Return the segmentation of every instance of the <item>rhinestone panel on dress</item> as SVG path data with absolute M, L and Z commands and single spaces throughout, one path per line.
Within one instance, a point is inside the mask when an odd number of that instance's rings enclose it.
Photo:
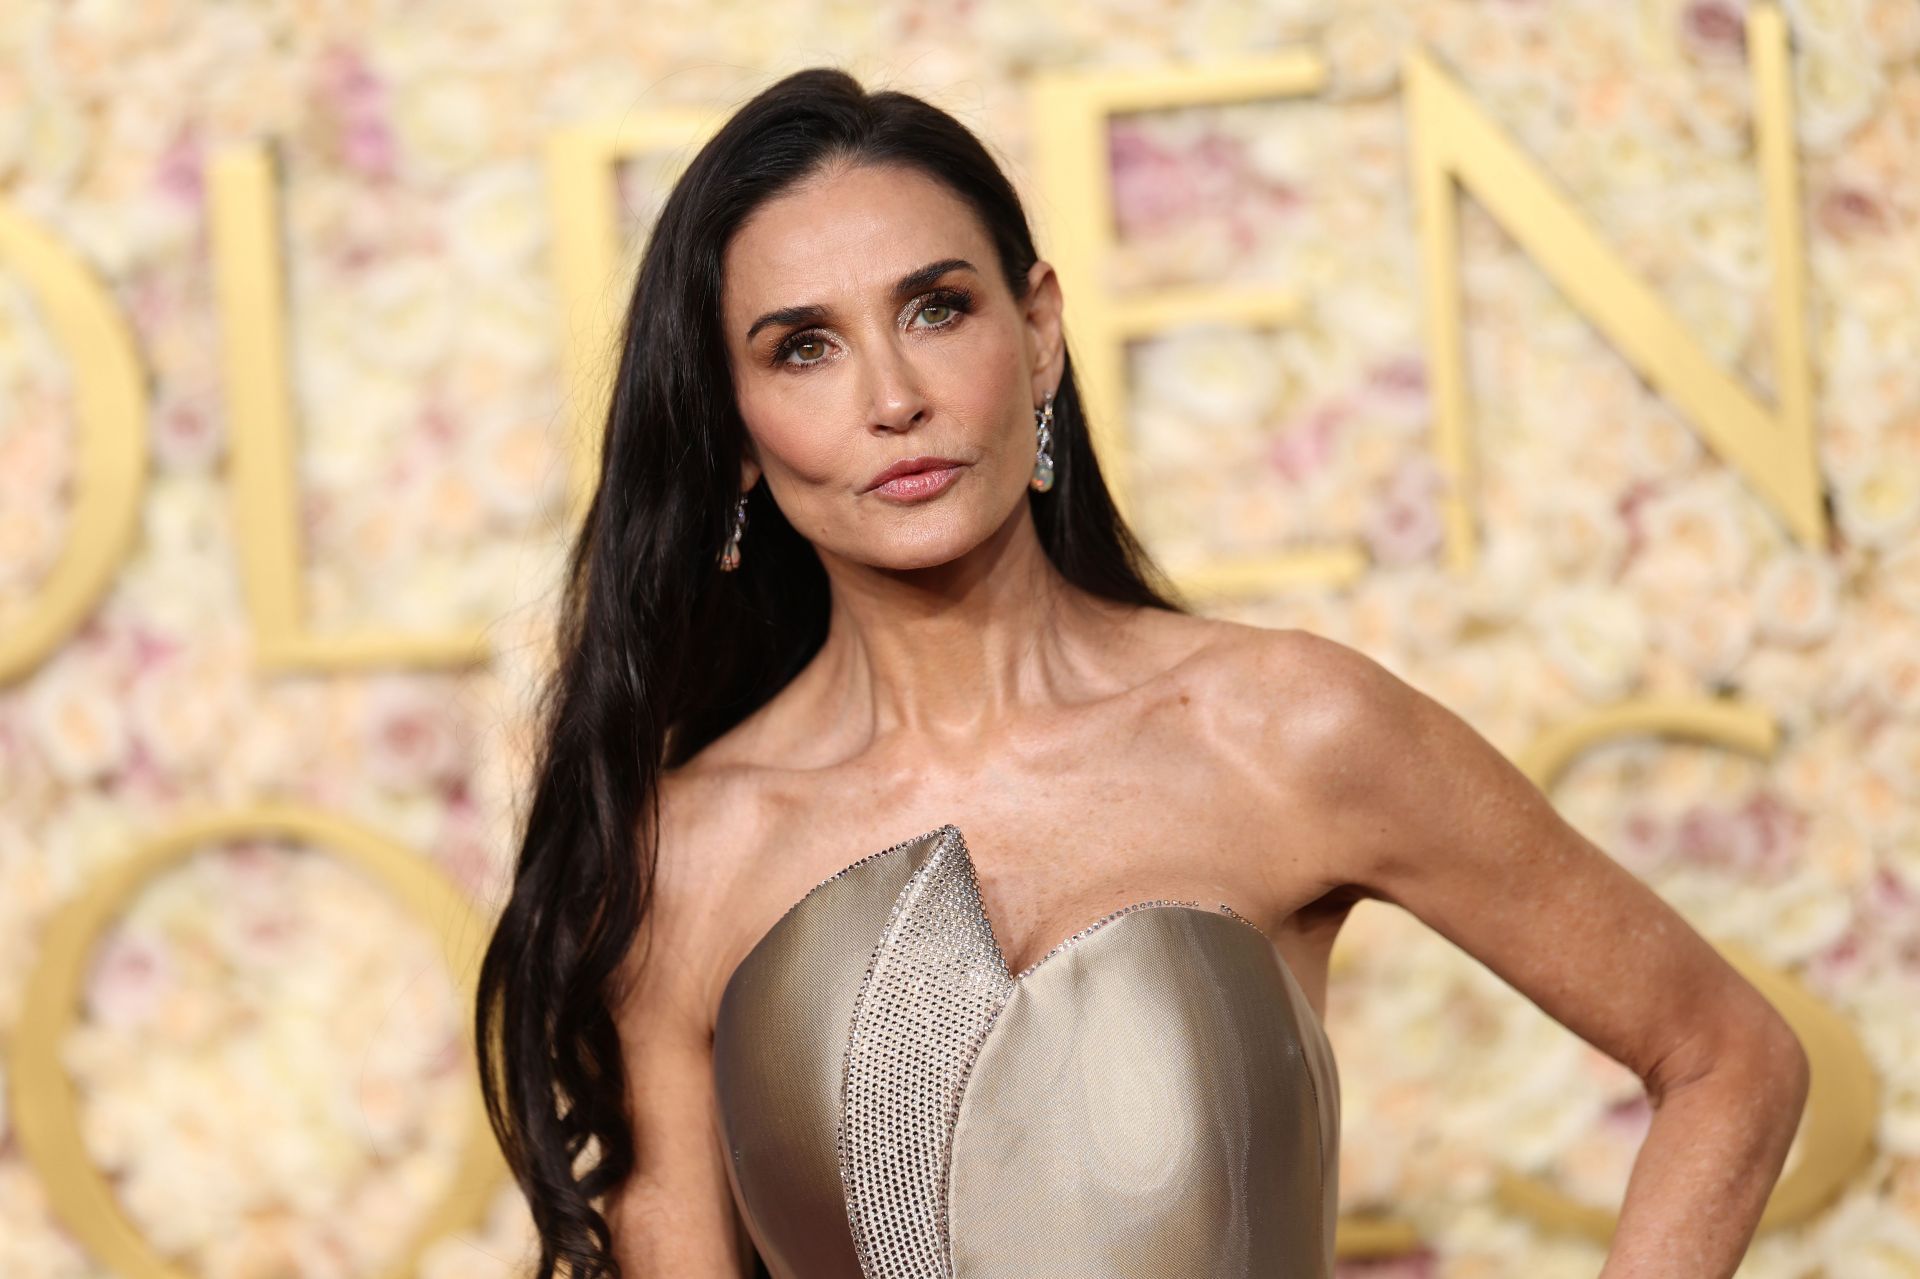
M 868 1279 L 950 1279 L 952 1269 L 948 1232 L 947 1183 L 955 1118 L 977 1047 L 1014 984 L 981 904 L 974 872 L 957 827 L 941 827 L 937 847 L 900 892 L 867 968 L 854 1007 L 844 1065 L 838 1154 L 848 1216 L 862 1272 Z

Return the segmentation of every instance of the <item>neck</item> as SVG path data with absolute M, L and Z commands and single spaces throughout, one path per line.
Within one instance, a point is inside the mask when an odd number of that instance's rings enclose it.
M 1027 711 L 1056 704 L 1101 681 L 1099 655 L 1109 644 L 1115 607 L 1088 595 L 1064 580 L 1042 549 L 1025 502 L 993 537 L 958 560 L 925 569 L 888 571 L 824 556 L 833 591 L 828 637 L 802 677 L 814 686 L 803 700 L 845 746 L 855 748 L 885 736 L 903 733 L 954 745 L 978 740 Z

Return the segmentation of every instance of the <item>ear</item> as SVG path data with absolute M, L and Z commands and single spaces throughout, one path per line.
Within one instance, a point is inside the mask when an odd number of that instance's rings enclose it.
M 1063 299 L 1058 278 L 1051 264 L 1042 259 L 1035 262 L 1028 272 L 1028 292 L 1024 303 L 1029 357 L 1032 367 L 1032 395 L 1036 405 L 1057 389 L 1064 373 Z

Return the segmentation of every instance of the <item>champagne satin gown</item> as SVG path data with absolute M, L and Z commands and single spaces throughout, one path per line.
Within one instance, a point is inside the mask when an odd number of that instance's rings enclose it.
M 1335 1062 L 1322 1026 L 1276 946 L 1231 907 L 1156 899 L 1124 906 L 1064 940 L 1019 975 L 1009 973 L 980 898 L 962 832 L 950 824 L 869 855 L 824 880 L 779 918 L 727 980 L 714 1033 L 713 1068 L 733 1195 L 771 1279 L 1324 1279 L 1332 1274 L 1340 1103 Z

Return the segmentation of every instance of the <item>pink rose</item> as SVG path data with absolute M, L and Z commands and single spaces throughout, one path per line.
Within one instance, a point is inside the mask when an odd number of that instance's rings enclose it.
M 151 1019 L 174 980 L 175 970 L 169 950 L 157 939 L 119 929 L 110 934 L 97 952 L 86 990 L 88 1015 L 99 1024 L 120 1027 L 138 1027 Z

